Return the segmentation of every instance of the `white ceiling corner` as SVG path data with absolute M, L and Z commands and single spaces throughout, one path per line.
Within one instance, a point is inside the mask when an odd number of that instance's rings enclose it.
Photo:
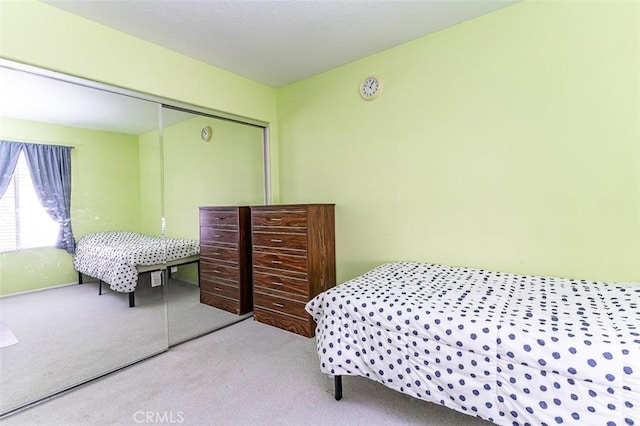
M 159 1 L 137 0 L 122 1 L 106 0 L 42 0 L 50 5 L 186 55 L 234 73 L 273 87 L 279 87 L 373 54 L 512 4 L 519 0 L 230 0 L 173 0 Z
M 40 0 L 50 5 L 253 80 L 275 88 L 306 78 L 512 4 L 520 0 L 129 0 Z M 140 134 L 158 127 L 157 104 L 133 98 L 0 67 L 0 115 L 8 117 L 131 134 Z M 185 118 L 176 112 L 164 111 L 164 120 L 175 122 Z

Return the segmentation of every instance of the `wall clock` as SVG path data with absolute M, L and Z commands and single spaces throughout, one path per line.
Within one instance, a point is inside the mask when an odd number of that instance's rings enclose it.
M 212 136 L 212 129 L 210 126 L 206 126 L 202 128 L 201 133 L 201 137 L 203 141 L 208 142 L 211 140 Z
M 360 86 L 360 94 L 363 99 L 368 100 L 372 100 L 379 96 L 382 91 L 383 85 L 381 80 L 376 76 L 369 76 L 363 80 Z

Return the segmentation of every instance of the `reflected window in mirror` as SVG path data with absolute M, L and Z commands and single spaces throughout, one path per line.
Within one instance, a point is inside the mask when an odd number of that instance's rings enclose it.
M 0 161 L 2 168 L 0 179 L 0 241 L 0 251 L 12 251 L 29 248 L 48 247 L 57 247 L 73 253 L 74 242 L 70 224 L 71 166 L 70 147 L 46 145 L 39 145 L 5 141 L 0 141 Z
M 23 155 L 21 154 L 13 174 L 5 192 L 0 199 L 0 252 L 11 251 L 28 248 L 51 247 L 55 245 L 56 238 L 59 232 L 59 226 L 46 212 L 37 197 L 33 183 Z

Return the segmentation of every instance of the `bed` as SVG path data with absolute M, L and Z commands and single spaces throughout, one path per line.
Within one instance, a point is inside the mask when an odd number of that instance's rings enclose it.
M 129 307 L 135 307 L 135 291 L 140 273 L 156 271 L 170 271 L 169 267 L 193 263 L 199 264 L 199 244 L 197 240 L 171 238 L 166 238 L 125 231 L 110 231 L 89 234 L 80 239 L 77 244 L 74 256 L 74 265 L 79 277 L 79 283 L 82 284 L 82 274 L 99 279 L 100 285 L 99 295 L 102 289 L 102 282 L 109 284 L 110 288 L 115 291 L 129 294 Z
M 569 424 L 608 425 L 640 425 L 640 283 L 610 283 L 512 274 L 416 262 L 395 262 L 382 265 L 356 278 L 322 293 L 307 303 L 306 308 L 317 323 L 316 336 L 321 371 L 335 377 L 335 399 L 342 398 L 342 376 L 364 376 L 400 392 L 502 425 L 546 425 Z

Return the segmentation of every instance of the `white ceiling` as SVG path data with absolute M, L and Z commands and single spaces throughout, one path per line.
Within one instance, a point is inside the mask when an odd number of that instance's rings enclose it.
M 197 59 L 234 73 L 273 87 L 279 87 L 373 54 L 512 4 L 519 0 L 165 0 L 161 1 L 139 0 L 42 0 L 53 6 Z
M 273 87 L 278 87 L 308 77 L 514 3 L 520 0 L 114 0 L 41 0 L 51 5 L 211 64 L 218 67 Z M 158 121 L 157 104 L 137 99 L 0 67 L 0 114 L 4 116 L 137 135 L 157 128 Z M 164 112 L 165 123 L 181 121 L 186 115 L 175 112 Z
M 159 104 L 139 99 L 39 75 L 0 66 L 0 116 L 18 119 L 58 124 L 67 126 L 137 135 L 145 133 L 159 128 Z M 164 125 L 170 125 L 194 116 L 177 111 L 163 109 L 162 116 Z

